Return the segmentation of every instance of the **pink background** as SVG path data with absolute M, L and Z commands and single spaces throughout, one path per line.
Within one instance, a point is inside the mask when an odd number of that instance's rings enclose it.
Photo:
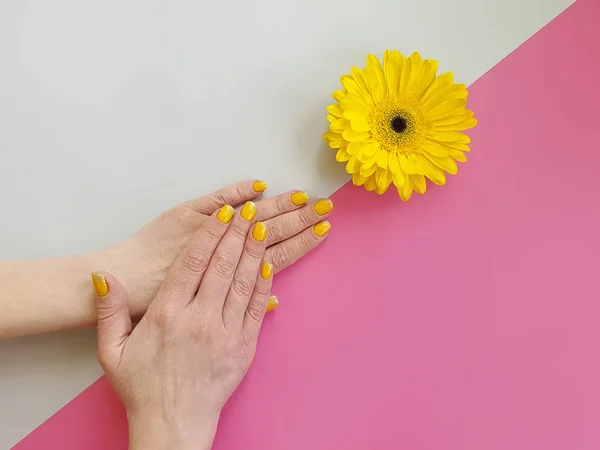
M 556 449 L 583 450 L 600 449 L 600 309 L 597 272 L 600 249 L 600 147 L 598 143 L 600 92 L 600 2 L 580 0 L 472 86 L 470 104 L 481 124 L 472 132 L 473 150 L 468 162 L 444 188 L 431 187 L 428 193 L 403 205 L 392 191 L 381 198 L 347 184 L 334 195 L 333 233 L 320 249 L 277 278 L 274 289 L 283 305 L 266 320 L 257 359 L 251 372 L 224 412 L 215 450 L 237 449 L 456 450 Z M 16 449 L 127 449 L 127 432 L 123 410 L 104 378 L 99 380 L 19 444 Z

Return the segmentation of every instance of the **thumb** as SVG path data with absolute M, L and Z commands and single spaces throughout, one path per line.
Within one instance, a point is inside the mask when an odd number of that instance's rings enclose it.
M 111 274 L 94 272 L 92 276 L 92 282 L 96 295 L 96 302 L 98 322 L 98 360 L 105 369 L 120 361 L 124 345 L 133 328 L 128 303 L 128 298 L 122 286 Z

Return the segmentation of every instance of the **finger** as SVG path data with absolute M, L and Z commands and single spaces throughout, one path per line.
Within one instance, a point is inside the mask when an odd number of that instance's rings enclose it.
M 271 264 L 265 262 L 262 266 L 255 285 L 254 291 L 245 311 L 243 326 L 243 333 L 247 340 L 254 343 L 257 339 L 265 314 L 269 305 L 270 293 L 272 282 L 273 269 Z M 275 297 L 274 302 L 277 301 Z
M 321 244 L 331 229 L 331 224 L 327 221 L 322 221 L 312 227 L 307 229 L 293 237 L 268 248 L 265 255 L 265 260 L 269 261 L 273 266 L 274 273 L 278 273 L 287 267 L 291 265 Z
M 201 284 L 193 302 L 206 307 L 221 314 L 226 297 L 229 290 L 243 250 L 247 235 L 256 218 L 256 204 L 248 202 L 236 214 L 227 232 L 214 252 Z
M 297 209 L 303 206 L 308 202 L 309 198 L 307 193 L 302 191 L 293 191 L 270 198 L 264 199 L 257 202 L 257 207 L 258 211 L 256 220 L 263 221 Z
M 307 205 L 300 209 L 277 216 L 265 222 L 269 230 L 267 241 L 267 246 L 271 246 L 275 244 L 283 241 L 296 235 L 326 218 L 333 209 L 333 204 L 330 199 L 322 199 Z
M 256 280 L 263 261 L 266 246 L 267 228 L 263 222 L 257 222 L 254 226 L 251 233 L 247 235 L 245 246 L 223 308 L 223 318 L 225 326 L 230 329 L 240 329 L 243 323 L 245 312 L 255 287 Z
M 97 273 L 92 273 L 92 283 L 96 296 L 96 306 L 98 321 L 98 359 L 105 371 L 119 363 L 126 340 L 132 330 L 132 323 L 128 303 L 128 299 L 121 284 L 111 274 Z
M 181 305 L 186 305 L 194 298 L 215 251 L 228 229 L 234 213 L 233 206 L 225 205 L 217 213 L 212 215 L 200 228 L 170 268 L 160 289 L 157 298 L 159 302 L 168 302 Z
M 255 199 L 261 195 L 267 188 L 266 182 L 259 180 L 251 180 L 223 188 L 210 194 L 188 202 L 196 212 L 203 214 L 210 215 L 218 209 L 225 205 L 231 205 L 236 206 L 248 201 Z

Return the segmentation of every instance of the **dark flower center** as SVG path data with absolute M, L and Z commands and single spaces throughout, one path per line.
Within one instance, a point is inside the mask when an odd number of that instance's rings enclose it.
M 403 133 L 407 128 L 407 120 L 400 116 L 397 116 L 392 119 L 390 124 L 392 129 L 396 132 L 399 133 Z

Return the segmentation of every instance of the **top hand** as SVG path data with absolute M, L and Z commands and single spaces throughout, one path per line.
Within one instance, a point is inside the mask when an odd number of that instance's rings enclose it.
M 182 203 L 170 209 L 156 218 L 129 240 L 108 252 L 111 261 L 104 267 L 111 267 L 111 272 L 123 282 L 133 302 L 130 306 L 133 316 L 139 316 L 145 312 L 166 274 L 168 268 L 199 228 L 214 212 L 226 204 L 237 206 L 257 198 L 266 188 L 266 183 L 259 181 L 249 181 L 230 186 L 203 197 Z M 323 239 L 329 230 L 329 223 L 324 220 L 334 206 L 328 199 L 308 203 L 308 195 L 302 192 L 294 191 L 282 195 L 257 201 L 256 206 L 256 220 L 265 222 L 269 230 L 265 259 L 271 263 L 275 274 L 292 264 L 316 247 Z M 311 229 L 318 224 L 315 230 Z
M 210 449 L 222 407 L 244 376 L 254 357 L 259 331 L 267 307 L 272 279 L 272 266 L 264 260 L 266 244 L 266 230 L 264 224 L 254 222 L 251 206 L 247 205 L 236 214 L 231 206 L 226 206 L 206 220 L 171 267 L 155 298 L 139 324 L 133 329 L 127 299 L 121 286 L 111 274 L 93 273 L 92 278 L 97 295 L 98 321 L 98 356 L 110 382 L 126 408 L 130 430 L 130 449 Z

